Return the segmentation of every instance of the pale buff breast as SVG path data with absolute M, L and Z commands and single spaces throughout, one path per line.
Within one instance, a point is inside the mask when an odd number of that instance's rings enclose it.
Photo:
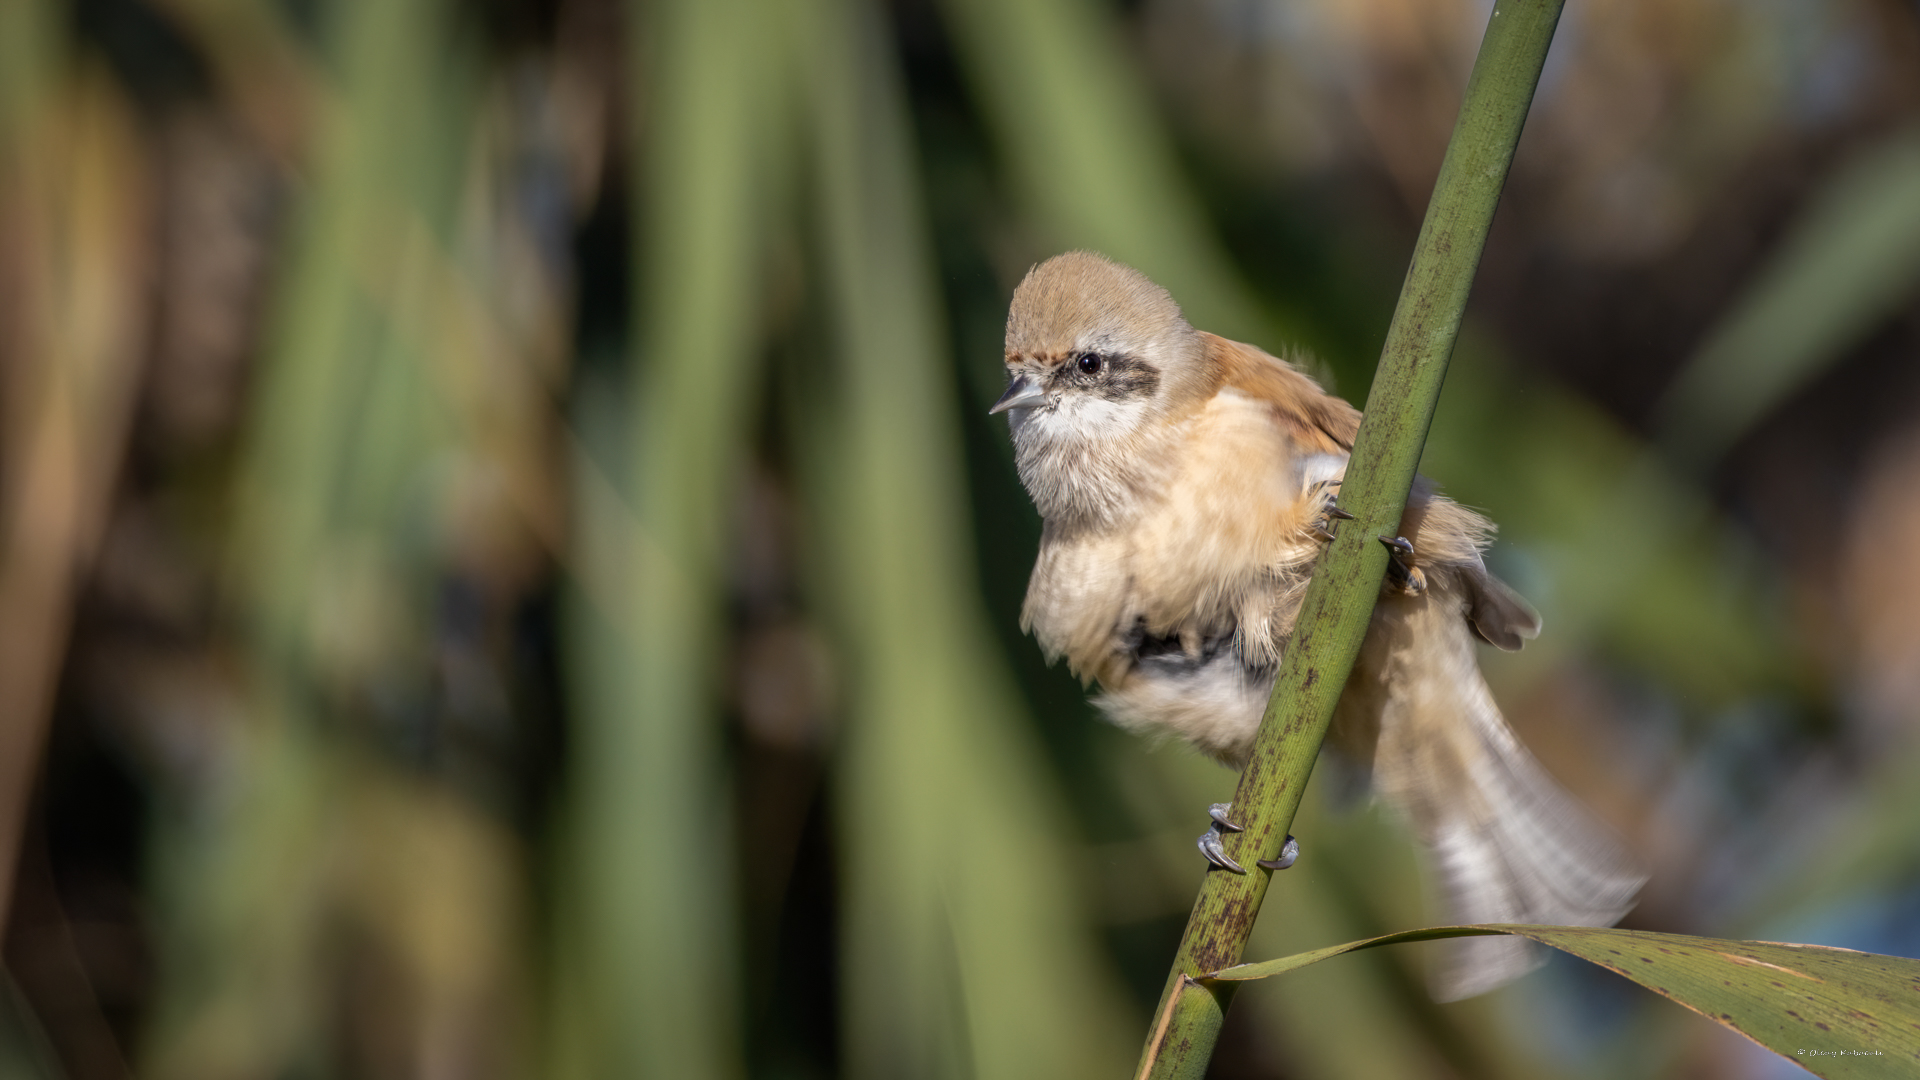
M 1319 550 L 1306 529 L 1318 506 L 1302 498 L 1308 464 L 1273 420 L 1269 405 L 1227 388 L 1212 398 L 1186 428 L 1186 444 L 1174 458 L 1181 464 L 1150 497 L 1142 497 L 1135 513 L 1109 530 L 1044 541 L 1030 584 L 1023 620 L 1051 657 L 1064 655 L 1077 675 L 1109 683 L 1124 670 L 1108 671 L 1121 641 L 1139 620 L 1153 636 L 1182 636 L 1196 648 L 1203 638 L 1242 628 L 1261 640 L 1285 633 L 1283 605 Z

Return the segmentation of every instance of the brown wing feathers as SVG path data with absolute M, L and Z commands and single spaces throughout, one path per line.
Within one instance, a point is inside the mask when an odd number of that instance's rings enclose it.
M 1509 652 L 1519 649 L 1523 641 L 1538 636 L 1540 618 L 1517 594 L 1486 572 L 1479 555 L 1491 536 L 1492 526 L 1485 518 L 1433 492 L 1424 478 L 1416 484 L 1401 524 L 1401 534 L 1410 537 L 1425 562 L 1452 565 L 1461 575 L 1469 600 L 1468 619 L 1478 637 Z M 1259 348 L 1202 332 L 1201 337 L 1212 367 L 1220 374 L 1220 384 L 1268 404 L 1277 426 L 1286 432 L 1301 453 L 1343 454 L 1351 450 L 1362 414 L 1345 401 L 1324 392 L 1310 377 Z
M 1220 373 L 1223 385 L 1271 405 L 1276 420 L 1291 434 L 1300 450 L 1310 453 L 1343 453 L 1351 450 L 1362 413 L 1346 402 L 1325 392 L 1311 378 L 1256 347 L 1202 332 L 1201 336 L 1213 367 Z

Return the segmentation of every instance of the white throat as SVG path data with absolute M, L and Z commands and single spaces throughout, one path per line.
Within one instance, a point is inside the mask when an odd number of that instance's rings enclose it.
M 1155 424 L 1148 421 L 1154 404 L 1148 400 L 1113 401 L 1092 394 L 1059 394 L 1050 406 L 1013 411 L 1011 427 L 1019 476 L 1044 520 L 1053 528 L 1104 529 L 1123 524 L 1160 497 L 1166 468 L 1145 464 L 1177 460 L 1169 445 L 1184 437 L 1187 424 Z

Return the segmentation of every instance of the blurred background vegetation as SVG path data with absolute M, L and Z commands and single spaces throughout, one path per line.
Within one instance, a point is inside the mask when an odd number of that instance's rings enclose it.
M 1302 344 L 1342 394 L 1361 401 L 1488 6 L 1452 0 L 9 0 L 0 6 L 0 855 L 7 869 L 0 1075 L 36 1077 L 1117 1077 L 1130 1068 L 1202 871 L 1191 841 L 1235 778 L 1177 746 L 1150 746 L 1104 726 L 1016 626 L 1038 530 L 995 419 L 1004 301 L 1026 266 L 1071 245 L 1101 249 L 1168 285 L 1198 326 L 1272 347 Z M 1546 615 L 1539 642 L 1484 661 L 1510 719 L 1549 767 L 1628 836 L 1656 870 L 1629 927 L 1920 953 L 1920 11 L 1900 0 L 1580 0 L 1568 7 L 1488 253 L 1424 469 L 1505 527 L 1493 561 Z M 1774 1077 L 1798 1070 L 1654 996 L 1567 961 L 1487 998 L 1439 1008 L 1423 996 L 1418 949 L 1355 956 L 1242 992 L 1213 1071 L 1218 1077 Z M 1301 867 L 1279 878 L 1251 955 L 1270 956 L 1429 921 L 1415 860 L 1397 825 L 1366 805 L 1309 798 Z

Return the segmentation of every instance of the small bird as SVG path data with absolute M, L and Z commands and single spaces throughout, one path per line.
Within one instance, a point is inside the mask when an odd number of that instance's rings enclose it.
M 1170 295 L 1139 272 L 1089 252 L 1069 252 L 1034 267 L 1013 293 L 1004 347 L 1010 384 L 991 412 L 1008 412 L 1018 471 L 1045 524 L 1021 619 L 1048 656 L 1101 687 L 1095 704 L 1124 729 L 1179 736 L 1232 768 L 1245 764 L 1316 559 L 1344 514 L 1336 499 L 1361 414 L 1291 364 L 1256 348 L 1192 328 Z M 1539 632 L 1539 616 L 1484 566 L 1493 523 L 1434 491 L 1424 479 L 1415 484 L 1396 536 L 1379 538 L 1390 550 L 1389 572 L 1327 741 L 1364 774 L 1430 853 L 1453 921 L 1610 925 L 1630 908 L 1645 877 L 1618 839 L 1549 777 L 1506 725 L 1477 666 L 1476 641 L 1513 651 Z M 1541 950 L 1518 938 L 1456 940 L 1433 980 L 1436 996 L 1448 1001 L 1489 990 L 1542 963 Z M 1199 846 L 1216 867 L 1245 873 L 1220 847 L 1220 829 L 1234 830 L 1229 807 L 1217 804 Z

